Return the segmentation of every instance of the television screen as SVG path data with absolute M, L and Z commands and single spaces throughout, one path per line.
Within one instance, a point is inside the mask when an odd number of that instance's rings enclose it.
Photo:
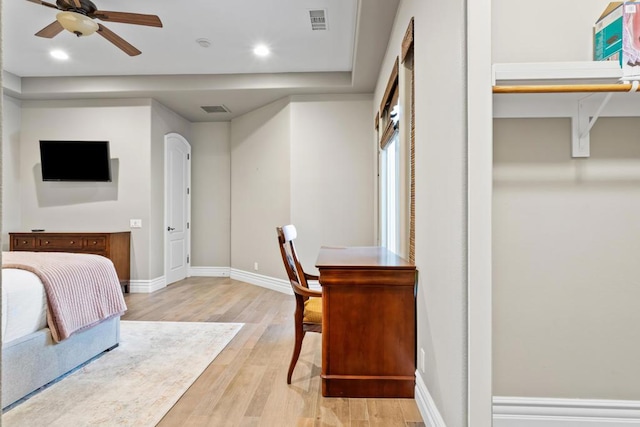
M 109 141 L 73 141 L 51 140 L 40 140 L 40 151 L 42 174 L 43 181 L 96 181 L 107 182 L 111 181 Z

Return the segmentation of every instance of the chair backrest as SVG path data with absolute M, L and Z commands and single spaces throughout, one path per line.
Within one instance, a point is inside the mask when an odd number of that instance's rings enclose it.
M 299 293 L 298 287 L 308 288 L 308 284 L 303 270 L 297 256 L 293 240 L 297 237 L 297 232 L 294 225 L 286 225 L 281 227 L 277 227 L 277 231 L 280 250 L 286 271 L 294 292 Z

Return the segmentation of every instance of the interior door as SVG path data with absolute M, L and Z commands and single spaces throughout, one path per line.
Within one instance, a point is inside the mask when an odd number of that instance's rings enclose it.
M 190 205 L 189 201 L 190 185 L 190 155 L 191 149 L 189 144 L 181 135 L 173 133 L 165 135 L 165 231 L 166 235 L 165 242 L 165 276 L 167 285 L 188 277 L 189 257 L 189 241 Z

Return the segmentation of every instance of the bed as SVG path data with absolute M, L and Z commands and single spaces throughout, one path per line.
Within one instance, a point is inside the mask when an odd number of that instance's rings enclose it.
M 36 390 L 102 353 L 118 346 L 120 332 L 120 316 L 127 310 L 113 262 L 99 255 L 44 252 L 2 252 L 2 409 L 6 408 Z

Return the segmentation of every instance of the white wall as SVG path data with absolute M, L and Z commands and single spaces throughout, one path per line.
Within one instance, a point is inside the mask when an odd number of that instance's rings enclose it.
M 492 52 L 493 62 L 499 63 L 508 62 L 588 61 L 593 59 L 593 48 L 592 41 L 594 24 L 608 4 L 607 0 L 583 0 L 578 3 L 570 1 L 538 0 L 534 2 L 523 0 L 492 0 Z
M 416 206 L 416 265 L 420 273 L 417 298 L 417 348 L 425 352 L 425 370 L 418 370 L 419 380 L 426 385 L 436 407 L 447 426 L 467 426 L 467 281 L 466 202 L 467 194 L 466 171 L 467 160 L 466 107 L 466 52 L 466 5 L 466 1 L 428 2 L 417 0 L 402 0 L 400 5 L 374 96 L 372 118 L 382 97 L 393 62 L 400 53 L 401 42 L 411 17 L 415 17 L 415 70 Z
M 231 179 L 230 122 L 213 123 L 192 123 L 191 141 L 192 149 L 192 234 L 191 250 L 192 256 L 191 267 L 227 267 L 231 265 L 230 258 L 231 236 Z
M 374 178 L 372 137 L 373 129 L 370 97 L 357 94 L 286 98 L 233 120 L 231 127 L 231 266 L 235 269 L 286 280 L 286 275 L 277 246 L 276 227 L 294 222 L 299 230 L 296 244 L 307 270 L 313 271 L 319 247 L 323 244 L 364 245 L 373 244 L 373 198 Z M 258 262 L 259 270 L 254 271 L 254 262 Z
M 150 166 L 149 161 L 151 118 L 149 101 L 115 101 L 23 101 L 20 143 L 20 168 L 21 220 L 20 231 L 40 228 L 51 231 L 129 231 L 129 218 L 139 218 L 143 219 L 143 226 L 149 222 L 150 196 L 149 186 Z M 88 139 L 109 140 L 113 171 L 113 183 L 98 183 L 44 182 L 40 179 L 39 139 Z M 137 230 L 132 230 L 132 259 L 131 274 L 133 279 L 149 279 L 148 237 L 146 228 Z
M 175 131 L 193 142 L 192 187 L 192 266 L 197 267 L 231 267 L 254 273 L 254 261 L 259 264 L 258 275 L 285 278 L 279 254 L 275 249 L 275 227 L 290 222 L 299 223 L 305 238 L 298 241 L 311 271 L 320 244 L 373 245 L 373 196 L 374 158 L 372 148 L 371 97 L 364 95 L 327 95 L 282 100 L 227 123 L 191 124 L 155 101 L 27 101 L 22 110 L 23 120 L 10 119 L 7 129 L 23 129 L 20 141 L 21 179 L 11 180 L 15 196 L 22 194 L 22 208 L 10 211 L 17 219 L 16 230 L 39 228 L 58 231 L 129 230 L 129 218 L 142 219 L 143 228 L 132 230 L 132 279 L 152 280 L 164 275 L 164 134 Z M 38 140 L 45 139 L 109 139 L 115 168 L 113 183 L 44 183 L 37 179 L 39 159 Z M 70 127 L 67 119 L 71 114 L 78 124 Z M 19 118 L 20 108 L 13 109 Z
M 292 97 L 291 113 L 291 222 L 296 225 L 299 237 L 295 246 L 306 271 L 314 273 L 318 249 L 322 245 L 368 246 L 374 244 L 374 225 L 373 221 L 374 197 L 374 187 L 372 183 L 376 167 L 371 144 L 373 132 L 371 111 L 372 95 L 332 95 L 322 96 Z
M 9 189 L 19 187 L 21 199 L 20 210 L 10 209 L 4 216 L 4 220 L 19 219 L 12 224 L 19 231 L 41 228 L 52 231 L 132 231 L 132 255 L 131 276 L 133 280 L 147 280 L 163 277 L 164 270 L 164 135 L 170 132 L 177 132 L 190 139 L 190 123 L 157 102 L 149 100 L 80 100 L 76 101 L 22 101 L 22 121 L 9 117 L 9 129 L 21 128 L 19 153 L 20 161 L 20 177 L 10 180 Z M 39 176 L 39 150 L 38 143 L 39 139 L 90 139 L 109 140 L 114 177 L 112 183 L 77 183 L 43 182 Z M 129 219 L 142 219 L 142 229 L 129 229 Z M 10 114 L 16 109 L 9 109 Z
M 285 98 L 235 119 L 231 122 L 231 268 L 267 276 L 284 278 L 284 269 L 277 245 L 276 227 L 289 222 L 291 211 L 291 182 L 290 159 L 291 155 L 290 140 L 291 118 L 289 100 Z M 254 270 L 254 262 L 258 262 L 258 271 Z
M 640 352 L 638 329 L 640 314 L 637 303 L 640 299 L 640 267 L 637 260 L 640 249 L 640 147 L 638 140 L 640 121 L 636 118 L 600 118 L 591 132 L 591 158 L 574 160 L 569 156 L 570 119 L 501 119 L 495 121 L 494 236 L 494 394 L 502 396 L 515 396 L 639 400 Z
M 15 99 L 5 95 L 3 99 L 2 124 L 2 151 L 4 160 L 2 163 L 2 238 L 2 250 L 5 251 L 9 250 L 9 244 L 8 231 L 21 231 L 21 215 L 19 177 L 20 173 L 20 139 L 21 117 L 21 102 Z

